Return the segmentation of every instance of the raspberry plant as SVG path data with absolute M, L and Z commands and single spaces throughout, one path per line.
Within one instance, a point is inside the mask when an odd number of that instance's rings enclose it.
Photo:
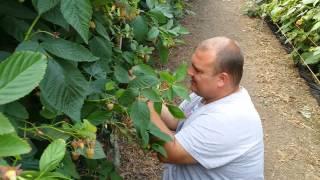
M 163 103 L 167 105 L 171 113 L 178 118 L 183 118 L 183 113 L 172 101 L 177 97 L 188 98 L 188 91 L 180 84 L 185 77 L 187 65 L 183 64 L 173 73 L 167 70 L 161 71 L 154 69 L 168 62 L 169 48 L 183 42 L 178 37 L 189 32 L 175 20 L 183 15 L 185 4 L 180 0 L 31 0 L 0 0 L 0 31 L 1 35 L 0 48 L 0 171 L 2 179 L 83 179 L 121 179 L 116 170 L 119 165 L 118 138 L 123 137 L 136 139 L 143 149 L 159 152 L 165 156 L 165 152 L 162 146 L 163 142 L 170 141 L 170 137 L 162 133 L 155 125 L 150 122 L 149 111 L 146 104 L 148 100 L 154 101 L 155 107 L 160 114 Z

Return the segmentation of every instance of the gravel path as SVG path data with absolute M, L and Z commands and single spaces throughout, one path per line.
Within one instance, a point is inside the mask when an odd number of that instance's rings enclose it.
M 245 53 L 245 73 L 242 81 L 242 85 L 247 88 L 251 95 L 257 109 L 261 116 L 263 123 L 265 138 L 265 178 L 268 180 L 284 179 L 297 180 L 320 180 L 320 114 L 319 107 L 316 101 L 310 94 L 308 87 L 302 78 L 299 77 L 298 72 L 289 56 L 264 22 L 259 19 L 252 19 L 242 14 L 242 8 L 246 2 L 242 0 L 193 0 L 189 2 L 191 6 L 191 10 L 197 13 L 193 16 L 189 16 L 182 21 L 183 25 L 187 27 L 191 33 L 184 38 L 186 44 L 178 47 L 172 50 L 170 56 L 171 61 L 169 67 L 174 68 L 182 61 L 189 61 L 189 60 L 194 49 L 201 40 L 216 36 L 226 36 L 237 40 Z M 150 156 L 141 151 L 135 145 L 123 146 L 123 164 L 122 168 L 124 179 L 160 179 L 162 169 L 160 164 Z

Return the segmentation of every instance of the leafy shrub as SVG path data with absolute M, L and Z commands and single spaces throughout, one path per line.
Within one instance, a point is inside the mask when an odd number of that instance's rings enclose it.
M 165 155 L 162 145 L 164 141 L 169 141 L 170 137 L 162 133 L 150 120 L 146 100 L 155 101 L 155 107 L 159 113 L 163 103 L 167 104 L 171 113 L 178 118 L 184 118 L 181 110 L 172 103 L 176 97 L 188 98 L 188 92 L 180 83 L 185 77 L 187 65 L 183 64 L 173 73 L 167 70 L 159 71 L 154 69 L 154 65 L 168 62 L 169 48 L 183 42 L 178 37 L 189 32 L 175 20 L 184 15 L 184 3 L 180 0 L 31 0 L 8 1 L 0 0 L 0 31 L 2 35 L 0 45 L 0 167 L 3 179 L 77 179 L 81 178 L 120 179 L 115 169 L 119 164 L 117 141 L 120 136 L 137 139 L 143 148 L 156 151 Z M 156 136 L 158 140 L 151 142 L 152 136 Z

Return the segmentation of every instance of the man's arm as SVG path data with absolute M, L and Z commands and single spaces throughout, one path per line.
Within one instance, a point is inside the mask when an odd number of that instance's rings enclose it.
M 170 130 L 175 131 L 177 127 L 178 123 L 178 120 L 174 118 L 170 112 L 169 111 L 166 105 L 162 105 L 161 116 L 161 120 L 163 120 L 163 121 L 167 126 Z
M 164 145 L 164 150 L 165 148 L 167 154 L 167 158 L 163 157 L 159 157 L 160 161 L 168 163 L 183 164 L 195 164 L 196 160 L 187 152 L 175 138 L 173 133 L 163 121 L 156 111 L 154 110 L 153 103 L 149 102 L 148 105 L 152 122 L 164 133 L 168 135 L 172 138 L 172 141 L 166 142 Z

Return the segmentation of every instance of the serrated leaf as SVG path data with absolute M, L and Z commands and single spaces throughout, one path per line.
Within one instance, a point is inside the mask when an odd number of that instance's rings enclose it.
M 190 100 L 189 94 L 187 89 L 181 86 L 177 85 L 173 85 L 172 88 L 173 92 L 180 97 L 184 99 Z
M 58 140 L 55 140 L 46 148 L 41 156 L 39 163 L 39 168 L 41 172 L 49 172 L 55 169 L 63 159 L 65 155 L 66 148 L 66 144 L 64 140 L 60 139 L 56 139 Z
M 185 115 L 183 111 L 178 107 L 174 105 L 167 105 L 169 112 L 176 118 L 181 119 L 185 118 Z
M 89 35 L 89 23 L 93 13 L 91 4 L 89 0 L 62 0 L 61 3 L 61 11 L 65 19 L 80 35 L 85 42 L 88 43 Z
M 164 71 L 160 72 L 160 79 L 163 81 L 165 81 L 169 83 L 170 84 L 174 83 L 176 79 L 175 80 L 175 76 L 174 76 L 170 73 L 167 71 Z
M 149 132 L 153 135 L 162 140 L 166 142 L 168 142 L 172 140 L 172 138 L 168 135 L 162 132 L 157 126 L 152 123 L 150 123 L 149 126 Z
M 95 29 L 99 35 L 109 41 L 110 41 L 110 38 L 104 25 L 102 24 L 97 20 L 95 21 L 94 21 L 96 25 L 96 29 Z
M 134 88 L 143 88 L 152 87 L 158 84 L 159 82 L 159 81 L 156 77 L 152 76 L 139 76 L 137 77 L 131 81 L 130 80 L 129 87 Z
M 111 118 L 112 114 L 110 112 L 103 110 L 105 111 L 100 110 L 96 110 L 98 111 L 95 111 L 88 115 L 86 118 L 87 119 L 94 125 L 96 125 L 96 126 L 101 124 L 105 122 L 106 121 Z
M 162 156 L 167 157 L 167 155 L 166 151 L 163 146 L 162 146 L 158 144 L 154 143 L 155 144 L 151 144 L 153 145 L 151 146 L 153 150 L 161 154 Z
M 157 38 L 160 32 L 158 28 L 156 27 L 152 27 L 149 31 L 147 35 L 147 39 L 151 41 Z
M 112 54 L 112 46 L 113 46 L 111 42 L 107 40 L 97 36 L 96 36 L 89 41 L 89 46 L 92 53 L 96 56 L 101 58 L 105 58 L 107 59 L 111 58 Z
M 15 50 L 16 52 L 21 51 L 28 51 L 39 52 L 43 54 L 46 54 L 45 50 L 41 47 L 39 43 L 35 41 L 33 41 L 27 40 L 29 41 L 24 41 L 19 44 L 16 48 Z
M 140 64 L 132 67 L 133 73 L 134 74 L 137 76 L 145 75 L 150 76 L 154 76 L 156 77 L 157 75 L 153 68 L 150 66 L 146 64 Z
M 177 82 L 179 82 L 185 79 L 185 78 L 187 74 L 187 69 L 188 67 L 186 63 L 184 63 L 179 66 L 174 74 L 174 76 Z
M 139 94 L 138 93 L 135 89 L 129 88 L 125 90 L 118 99 L 118 100 L 121 105 L 128 106 L 134 102 L 136 98 Z
M 161 101 L 161 97 L 158 92 L 157 93 L 154 89 L 150 88 L 146 88 L 148 89 L 143 89 L 141 92 L 142 95 L 150 100 L 154 102 L 159 102 Z
M 134 125 L 136 128 L 137 129 L 142 129 L 143 131 L 148 129 L 148 127 L 150 120 L 150 113 L 146 103 L 144 102 L 138 101 L 136 101 L 131 105 L 130 116 L 133 121 Z
M 31 147 L 30 146 L 27 142 L 16 135 L 14 134 L 3 134 L 5 135 L 0 135 L 0 157 L 13 156 L 29 153 L 31 151 Z
M 32 0 L 33 3 L 37 10 L 39 14 L 42 14 L 55 7 L 60 1 L 61 0 Z
M 148 26 L 145 20 L 142 16 L 137 16 L 131 23 L 131 25 L 133 29 L 134 37 L 137 41 L 141 42 L 144 41 L 146 36 L 148 32 Z
M 126 70 L 122 67 L 118 65 L 116 67 L 115 65 L 114 74 L 114 75 L 117 81 L 121 83 L 128 83 L 129 81 L 129 75 L 127 71 L 128 70 Z
M 47 66 L 46 57 L 42 54 L 34 52 L 22 51 L 24 52 L 16 52 L 14 53 L 4 61 L 0 65 L 0 105 L 3 104 L 8 103 L 15 100 L 20 98 L 31 92 L 39 83 L 42 79 L 44 75 Z
M 78 69 L 72 65 L 66 62 L 55 60 L 50 60 L 49 62 L 47 71 L 44 80 L 40 83 L 41 95 L 49 105 L 53 107 L 60 112 L 63 112 L 76 121 L 80 121 L 80 112 L 85 98 L 89 91 L 89 84 Z
M 62 14 L 60 9 L 60 5 L 55 6 L 54 8 L 47 12 L 42 15 L 41 17 L 46 20 L 54 24 L 59 25 L 59 26 L 65 28 L 63 29 L 69 30 L 69 25 L 68 23 L 64 18 Z
M 0 114 L 0 135 L 11 133 L 15 132 L 15 130 L 13 126 L 11 124 L 7 117 L 5 116 L 1 113 Z
M 51 39 L 53 40 L 48 40 L 42 43 L 41 44 L 42 47 L 49 52 L 58 57 L 68 60 L 78 62 L 86 61 L 90 62 L 99 60 L 99 58 L 95 56 L 87 49 L 83 46 L 79 44 L 69 41 L 62 39 Z

